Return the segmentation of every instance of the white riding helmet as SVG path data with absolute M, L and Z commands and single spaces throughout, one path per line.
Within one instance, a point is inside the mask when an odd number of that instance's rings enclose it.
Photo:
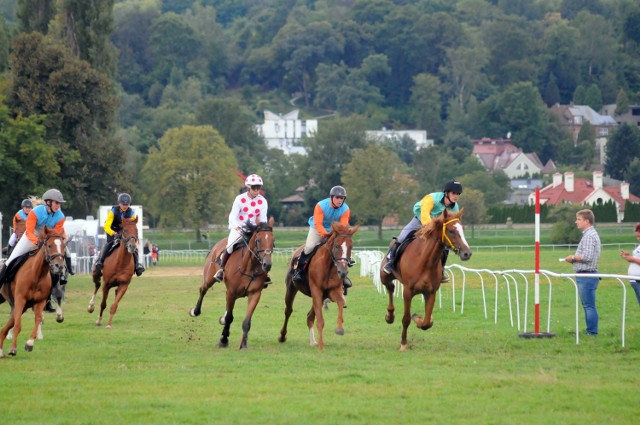
M 246 178 L 245 182 L 245 186 L 248 187 L 256 185 L 262 186 L 263 185 L 263 181 L 262 179 L 259 175 L 255 174 L 251 174 Z

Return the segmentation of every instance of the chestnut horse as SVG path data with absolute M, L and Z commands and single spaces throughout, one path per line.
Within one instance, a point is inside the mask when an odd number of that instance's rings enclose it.
M 89 313 L 93 313 L 96 295 L 101 286 L 101 278 L 103 282 L 102 289 L 102 300 L 100 306 L 100 315 L 96 322 L 97 327 L 102 324 L 103 313 L 107 305 L 107 300 L 110 289 L 115 287 L 115 300 L 110 309 L 110 316 L 105 329 L 111 329 L 113 319 L 118 309 L 119 303 L 125 294 L 132 279 L 135 270 L 134 257 L 134 253 L 139 243 L 137 226 L 138 218 L 136 215 L 135 219 L 123 219 L 122 224 L 122 229 L 120 233 L 120 241 L 118 245 L 109 256 L 105 259 L 102 273 L 94 269 L 92 276 L 95 288 L 87 309 Z
M 230 326 L 234 319 L 233 312 L 236 300 L 242 297 L 247 297 L 248 301 L 246 314 L 242 324 L 243 333 L 239 349 L 247 349 L 248 334 L 251 327 L 251 319 L 265 285 L 265 281 L 272 265 L 272 255 L 275 244 L 273 233 L 274 218 L 272 216 L 267 224 L 258 222 L 255 229 L 248 242 L 241 240 L 242 247 L 233 251 L 226 264 L 223 278 L 226 288 L 226 313 L 218 320 L 224 326 L 218 347 L 224 348 L 228 347 L 228 340 L 230 333 Z M 214 244 L 206 259 L 203 274 L 203 281 L 199 290 L 199 298 L 195 307 L 188 312 L 193 317 L 199 316 L 201 312 L 203 299 L 207 292 L 216 281 L 214 277 L 218 269 L 220 268 L 216 260 L 227 245 L 227 237 Z
M 442 214 L 425 225 L 415 233 L 415 239 L 410 242 L 398 260 L 393 274 L 387 274 L 382 270 L 386 262 L 386 258 L 382 261 L 380 269 L 380 277 L 387 290 L 389 297 L 389 304 L 387 308 L 386 322 L 390 324 L 395 320 L 393 297 L 395 286 L 392 280 L 397 279 L 403 284 L 404 315 L 402 321 L 403 326 L 400 351 L 405 351 L 407 346 L 407 331 L 412 318 L 420 329 L 427 330 L 433 326 L 432 316 L 436 293 L 440 287 L 443 269 L 441 258 L 444 249 L 450 248 L 464 261 L 469 259 L 472 253 L 466 241 L 461 220 L 462 212 L 452 213 L 445 210 Z M 411 304 L 413 297 L 421 293 L 426 298 L 424 319 L 417 314 L 411 315 Z
M 32 351 L 39 327 L 42 322 L 44 307 L 52 289 L 52 273 L 58 280 L 65 270 L 65 237 L 53 229 L 45 228 L 41 235 L 41 242 L 36 250 L 31 253 L 24 263 L 18 270 L 11 282 L 4 284 L 0 290 L 1 297 L 9 301 L 12 308 L 9 320 L 0 331 L 0 357 L 5 357 L 2 348 L 10 328 L 13 328 L 13 338 L 10 350 L 8 354 L 14 357 L 17 353 L 17 340 L 22 328 L 21 317 L 28 308 L 33 308 L 35 315 L 35 325 L 30 337 L 25 346 L 26 351 Z M 61 299 L 59 301 L 57 322 L 62 322 L 63 318 L 60 307 Z
M 323 336 L 324 320 L 322 311 L 323 301 L 328 298 L 338 304 L 338 314 L 336 334 L 344 336 L 343 321 L 343 313 L 345 302 L 343 291 L 343 281 L 347 276 L 350 263 L 352 244 L 352 237 L 359 227 L 350 228 L 338 222 L 333 222 L 330 236 L 324 244 L 319 247 L 314 255 L 308 263 L 307 282 L 293 281 L 293 268 L 295 260 L 302 252 L 304 246 L 297 249 L 293 254 L 285 280 L 286 287 L 285 304 L 285 320 L 278 340 L 282 343 L 286 341 L 287 327 L 289 318 L 293 311 L 293 302 L 298 291 L 312 298 L 312 306 L 307 315 L 307 325 L 309 329 L 310 341 L 311 346 L 318 345 L 319 350 L 324 348 Z M 316 343 L 313 327 L 317 319 L 318 340 Z

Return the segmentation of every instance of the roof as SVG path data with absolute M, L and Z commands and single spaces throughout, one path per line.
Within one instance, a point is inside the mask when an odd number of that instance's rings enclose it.
M 281 203 L 304 203 L 304 198 L 297 194 L 286 197 L 280 200 Z
M 583 178 L 574 178 L 574 189 L 571 193 L 565 189 L 565 183 L 560 184 L 555 187 L 551 184 L 540 190 L 540 198 L 545 200 L 548 205 L 562 204 L 568 202 L 574 204 L 579 204 L 583 203 L 591 197 L 598 191 L 601 190 L 605 192 L 619 204 L 621 212 L 624 208 L 625 201 L 622 196 L 620 186 L 605 186 L 599 189 L 595 189 L 591 179 Z M 629 200 L 635 203 L 640 202 L 640 198 L 630 193 Z
M 561 115 L 564 120 L 569 123 L 573 123 L 573 117 L 577 116 L 581 116 L 591 124 L 595 126 L 617 126 L 617 123 L 611 116 L 599 114 L 590 107 L 586 105 L 562 105 L 556 104 L 551 108 Z

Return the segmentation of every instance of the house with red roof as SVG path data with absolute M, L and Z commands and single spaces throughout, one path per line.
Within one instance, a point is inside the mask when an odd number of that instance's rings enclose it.
M 484 166 L 489 172 L 502 171 L 511 179 L 528 176 L 540 173 L 549 173 L 556 169 L 554 162 L 550 160 L 544 166 L 536 153 L 525 153 L 519 148 L 513 145 L 511 139 L 497 139 L 484 138 L 472 140 L 473 146 L 473 154 Z
M 593 171 L 593 179 L 581 178 L 575 178 L 573 172 L 557 173 L 553 174 L 553 183 L 540 190 L 540 203 L 549 205 L 566 204 L 597 205 L 603 204 L 613 199 L 617 209 L 617 222 L 621 222 L 624 218 L 624 211 L 626 199 L 635 203 L 640 202 L 640 198 L 630 193 L 629 188 L 629 183 L 623 181 L 615 186 L 604 186 L 603 182 L 604 180 L 602 171 Z M 529 195 L 529 205 L 535 204 L 535 191 Z

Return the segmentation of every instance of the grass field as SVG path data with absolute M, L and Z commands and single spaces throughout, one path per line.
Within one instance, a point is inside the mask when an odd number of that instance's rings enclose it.
M 274 265 L 274 284 L 265 291 L 253 319 L 248 351 L 238 351 L 246 300 L 237 302 L 228 350 L 216 348 L 222 327 L 216 321 L 224 311 L 224 287 L 216 284 L 205 298 L 202 317 L 190 318 L 186 311 L 195 304 L 200 278 L 199 267 L 156 267 L 135 280 L 123 300 L 110 330 L 94 326 L 98 314 L 85 312 L 93 286 L 88 276 L 74 276 L 68 285 L 64 324 L 56 324 L 52 315 L 46 315 L 44 340 L 37 341 L 33 353 L 22 350 L 28 334 L 20 334 L 17 357 L 0 359 L 0 396 L 5 410 L 3 423 L 22 424 L 206 424 L 394 424 L 409 423 L 528 424 L 637 423 L 640 350 L 640 309 L 632 293 L 628 291 L 626 347 L 620 346 L 621 287 L 616 282 L 603 280 L 598 291 L 600 336 L 575 341 L 575 293 L 572 285 L 562 281 L 554 282 L 551 330 L 558 335 L 553 339 L 527 340 L 518 337 L 519 331 L 510 325 L 505 292 L 501 286 L 497 324 L 493 322 L 494 287 L 488 282 L 489 321 L 484 319 L 479 279 L 468 275 L 464 314 L 460 314 L 460 283 L 456 283 L 457 312 L 452 311 L 451 283 L 442 287 L 442 308 L 436 307 L 434 328 L 424 332 L 413 326 L 409 329 L 409 351 L 400 353 L 400 316 L 392 326 L 384 323 L 387 295 L 378 293 L 369 278 L 360 278 L 357 265 L 350 273 L 354 283 L 345 313 L 345 336 L 334 335 L 337 307 L 332 304 L 326 314 L 325 351 L 310 347 L 305 318 L 311 299 L 297 295 L 286 344 L 276 342 L 283 321 L 284 263 Z M 493 253 L 480 251 L 465 266 L 481 268 L 532 268 L 532 254 L 519 252 Z M 624 273 L 627 268 L 612 249 L 603 254 L 602 271 Z M 557 263 L 558 252 L 543 252 L 543 268 L 570 273 L 568 265 Z M 412 305 L 415 312 L 423 312 L 422 302 L 417 297 Z M 8 306 L 0 305 L 2 322 L 7 318 Z M 29 311 L 23 316 L 30 327 L 34 315 Z M 580 328 L 584 332 L 584 319 L 580 310 Z M 402 310 L 401 300 L 396 298 L 396 309 Z

